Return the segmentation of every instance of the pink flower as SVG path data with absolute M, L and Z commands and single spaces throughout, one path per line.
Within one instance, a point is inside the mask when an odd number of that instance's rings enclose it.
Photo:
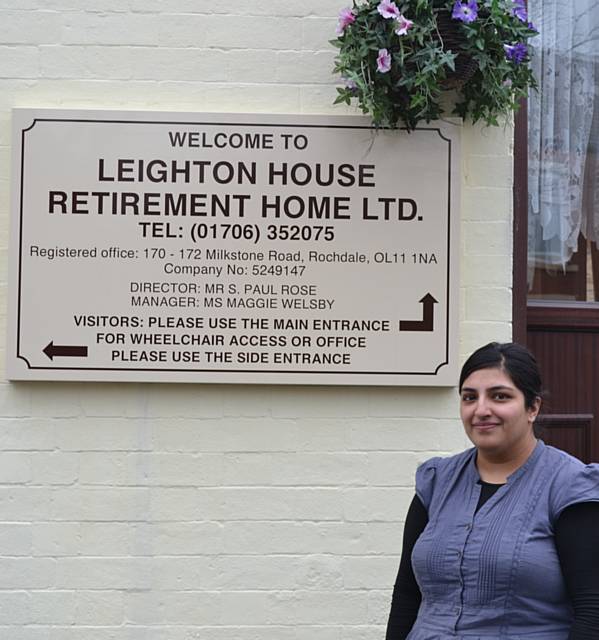
M 384 48 L 379 50 L 377 60 L 377 71 L 381 73 L 386 73 L 390 70 L 391 66 L 391 56 L 387 49 Z
M 350 8 L 345 8 L 340 11 L 338 18 L 338 22 L 336 30 L 336 34 L 339 36 L 343 35 L 345 28 L 354 22 L 355 22 L 356 16 Z
M 396 4 L 391 0 L 381 0 L 380 4 L 378 5 L 377 9 L 379 13 L 383 18 L 390 19 L 398 19 L 401 15 L 399 10 Z
M 395 23 L 395 28 L 394 32 L 399 36 L 405 35 L 408 31 L 413 25 L 413 21 L 406 18 L 401 13 Z

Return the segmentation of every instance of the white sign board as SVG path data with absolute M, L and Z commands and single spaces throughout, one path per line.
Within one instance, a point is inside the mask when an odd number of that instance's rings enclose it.
M 17 380 L 63 380 L 402 385 L 455 385 L 456 378 L 459 126 L 435 123 L 412 132 L 373 130 L 366 119 L 261 115 L 15 109 L 14 113 L 10 320 L 7 355 L 8 377 Z

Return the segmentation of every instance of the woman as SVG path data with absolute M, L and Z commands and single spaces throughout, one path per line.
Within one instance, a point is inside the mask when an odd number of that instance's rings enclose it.
M 584 640 L 599 639 L 599 464 L 585 465 L 578 460 L 536 439 L 533 426 L 541 405 L 541 377 L 533 355 L 520 345 L 491 343 L 475 351 L 462 367 L 459 384 L 461 417 L 466 433 L 475 447 L 453 457 L 429 459 L 416 470 L 416 493 L 407 515 L 401 561 L 394 592 L 386 638 L 390 640 Z

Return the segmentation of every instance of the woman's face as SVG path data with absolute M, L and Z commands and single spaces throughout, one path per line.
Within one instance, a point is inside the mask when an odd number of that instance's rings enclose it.
M 526 408 L 524 395 L 515 385 L 507 373 L 499 368 L 486 368 L 474 372 L 465 379 L 461 390 L 460 413 L 467 436 L 478 449 L 491 455 L 509 455 L 520 451 L 535 440 L 533 432 L 533 424 L 540 407 L 539 398 L 531 409 Z

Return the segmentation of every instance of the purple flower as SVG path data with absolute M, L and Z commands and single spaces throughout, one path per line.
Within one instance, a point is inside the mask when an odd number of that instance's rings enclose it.
M 526 56 L 528 51 L 527 46 L 523 43 L 517 43 L 513 45 L 503 44 L 504 48 L 507 59 L 512 61 L 517 64 L 522 62 Z
M 398 19 L 401 15 L 399 10 L 396 4 L 391 0 L 381 0 L 380 4 L 378 5 L 377 9 L 379 13 L 383 18 L 390 19 Z
M 538 33 L 538 29 L 536 27 L 533 23 L 532 21 L 528 21 L 527 26 L 531 31 L 534 31 Z
M 377 60 L 377 71 L 381 73 L 386 73 L 390 70 L 391 66 L 391 56 L 387 49 L 384 48 L 379 50 Z
M 477 0 L 468 0 L 465 2 L 458 1 L 454 5 L 452 14 L 452 18 L 467 23 L 473 22 L 477 18 L 478 12 Z
M 348 89 L 351 93 L 355 95 L 358 91 L 358 87 L 355 81 L 351 79 L 347 78 L 344 78 L 344 82 L 346 89 Z
M 523 22 L 527 22 L 528 18 L 525 0 L 512 0 L 513 6 L 511 11 L 512 15 L 516 16 L 519 20 Z
M 401 13 L 395 23 L 395 28 L 394 33 L 399 36 L 405 35 L 408 31 L 413 25 L 413 21 L 406 18 Z
M 336 34 L 339 36 L 343 35 L 345 28 L 354 22 L 355 22 L 356 16 L 350 8 L 345 8 L 340 11 L 338 18 L 338 22 L 336 30 Z

